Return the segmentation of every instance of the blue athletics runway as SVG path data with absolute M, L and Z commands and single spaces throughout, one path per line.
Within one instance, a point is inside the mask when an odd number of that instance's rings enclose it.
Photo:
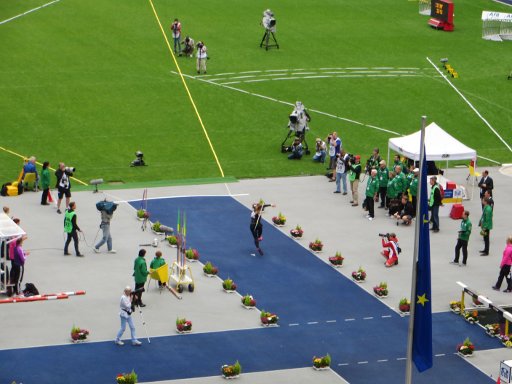
M 404 381 L 408 318 L 401 317 L 293 240 L 269 224 L 264 222 L 264 256 L 256 255 L 249 228 L 249 210 L 230 197 L 188 197 L 150 200 L 148 206 L 152 221 L 158 220 L 167 225 L 175 225 L 178 210 L 187 212 L 187 243 L 200 250 L 202 262 L 210 261 L 219 267 L 221 278 L 231 277 L 237 282 L 239 293 L 251 293 L 257 301 L 258 308 L 277 313 L 280 318 L 280 327 L 159 337 L 142 348 L 118 348 L 111 341 L 64 346 L 54 346 L 0 351 L 0 383 L 13 381 L 9 371 L 13 362 L 28 362 L 15 379 L 24 383 L 108 383 L 120 372 L 135 370 L 143 382 L 219 375 L 219 365 L 239 359 L 245 372 L 267 371 L 311 366 L 312 356 L 330 354 L 332 358 L 332 368 L 350 383 L 399 383 Z M 493 383 L 491 379 L 455 354 L 455 346 L 468 336 L 481 350 L 500 347 L 498 341 L 488 337 L 478 328 L 449 313 L 440 313 L 433 315 L 434 367 L 422 374 L 414 373 L 414 383 L 438 383 L 456 381 L 478 384 Z M 65 361 L 77 364 L 54 364 Z M 132 202 L 136 209 L 141 202 Z

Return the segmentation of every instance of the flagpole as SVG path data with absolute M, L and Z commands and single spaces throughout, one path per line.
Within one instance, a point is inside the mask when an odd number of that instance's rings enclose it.
M 421 199 L 423 198 L 422 193 L 422 184 L 425 180 L 421 177 L 421 171 L 423 168 L 425 146 L 424 144 L 425 136 L 426 116 L 422 116 L 421 127 L 420 154 L 419 160 L 420 162 L 419 168 L 420 170 L 418 184 L 416 213 L 415 234 L 414 249 L 412 273 L 411 292 L 411 297 L 410 312 L 408 330 L 408 335 L 405 382 L 407 384 L 412 384 L 412 355 L 413 343 L 414 321 L 415 312 L 416 292 L 417 270 L 420 230 L 423 219 L 420 215 Z

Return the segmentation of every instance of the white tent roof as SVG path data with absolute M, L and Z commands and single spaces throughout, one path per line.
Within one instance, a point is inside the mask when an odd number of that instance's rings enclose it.
M 444 160 L 447 161 L 451 160 L 472 159 L 476 158 L 476 151 L 468 147 L 454 138 L 433 122 L 425 128 L 425 140 L 426 156 L 427 160 L 434 161 Z M 420 154 L 420 141 L 421 131 L 419 131 L 407 136 L 388 139 L 388 148 L 405 156 L 418 162 Z
M 25 233 L 16 223 L 3 212 L 0 215 L 0 239 L 5 239 L 14 237 L 18 237 L 24 235 Z

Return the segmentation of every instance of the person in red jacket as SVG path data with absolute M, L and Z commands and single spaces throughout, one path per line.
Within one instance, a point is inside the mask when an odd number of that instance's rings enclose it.
M 496 284 L 491 288 L 495 290 L 499 290 L 501 286 L 503 279 L 506 278 L 508 285 L 504 292 L 512 292 L 512 279 L 509 279 L 508 276 L 510 272 L 512 264 L 512 236 L 509 236 L 506 241 L 506 245 L 502 258 L 500 265 L 500 273 Z
M 381 251 L 381 255 L 386 258 L 385 267 L 391 267 L 398 264 L 398 255 L 400 251 L 398 240 L 395 233 L 390 233 L 386 234 L 379 234 L 381 237 L 382 245 L 384 249 Z

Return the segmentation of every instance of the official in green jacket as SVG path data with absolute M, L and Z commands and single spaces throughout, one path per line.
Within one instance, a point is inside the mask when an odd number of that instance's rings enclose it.
M 483 237 L 484 241 L 484 250 L 480 251 L 480 256 L 487 256 L 489 253 L 489 243 L 490 231 L 493 227 L 493 210 L 490 205 L 490 198 L 485 198 L 483 201 L 484 206 L 482 214 L 479 225 L 481 228 L 481 233 Z
M 134 271 L 133 275 L 135 280 L 135 288 L 134 292 L 136 292 L 136 300 L 135 304 L 141 307 L 145 307 L 145 304 L 143 304 L 141 299 L 142 297 L 142 292 L 149 273 L 147 269 L 146 261 L 144 257 L 146 253 L 146 249 L 140 249 L 137 257 L 134 262 Z
M 368 211 L 368 215 L 367 216 L 368 220 L 372 221 L 374 217 L 374 202 L 377 198 L 378 190 L 379 186 L 377 178 L 377 170 L 372 168 L 371 174 L 368 180 L 366 189 L 365 194 L 366 197 L 365 202 L 365 206 Z
M 379 184 L 379 189 L 380 203 L 379 208 L 384 208 L 385 204 L 387 188 L 389 177 L 389 171 L 386 165 L 386 161 L 385 160 L 381 160 L 379 166 L 377 170 L 377 176 Z
M 472 224 L 469 218 L 469 211 L 465 210 L 463 214 L 461 223 L 460 228 L 458 232 L 458 240 L 455 249 L 455 260 L 451 263 L 459 265 L 459 261 L 460 251 L 462 247 L 463 258 L 462 262 L 462 266 L 466 266 L 468 254 L 467 247 L 468 247 L 468 243 L 472 228 Z
M 48 168 L 50 163 L 48 161 L 44 161 L 41 173 L 41 187 L 43 191 L 42 194 L 41 201 L 41 205 L 50 205 L 47 201 L 49 191 L 50 181 L 50 173 Z

